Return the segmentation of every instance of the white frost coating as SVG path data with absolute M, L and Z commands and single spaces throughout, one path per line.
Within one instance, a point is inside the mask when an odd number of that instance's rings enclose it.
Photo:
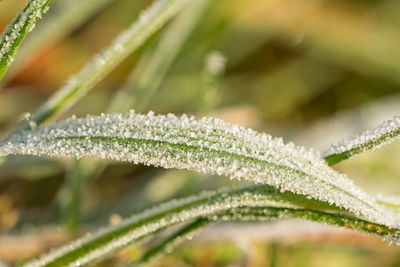
M 28 264 L 27 266 L 32 267 L 43 266 L 47 264 L 56 264 L 66 266 L 75 266 L 84 265 L 94 260 L 101 258 L 110 252 L 127 245 L 132 242 L 166 227 L 181 223 L 186 222 L 199 217 L 208 217 L 211 219 L 223 220 L 246 219 L 251 219 L 251 217 L 243 217 L 239 215 L 228 216 L 224 219 L 224 216 L 220 217 L 219 212 L 236 210 L 244 207 L 249 208 L 260 207 L 264 208 L 261 212 L 267 217 L 275 217 L 284 218 L 294 216 L 289 213 L 287 213 L 288 209 L 302 208 L 302 205 L 295 204 L 297 200 L 289 201 L 287 196 L 281 194 L 276 190 L 263 187 L 249 187 L 231 191 L 223 190 L 216 192 L 205 192 L 199 195 L 180 200 L 175 200 L 144 212 L 133 216 L 119 224 L 102 230 L 93 235 L 89 235 L 61 248 L 56 250 L 34 262 Z M 109 237 L 107 242 L 95 248 L 85 248 L 85 255 L 73 255 L 76 261 L 58 262 L 56 260 L 69 253 L 83 247 L 92 242 L 98 243 L 97 239 Z M 333 224 L 328 218 L 318 217 L 319 223 Z M 398 236 L 387 234 L 387 239 L 398 240 Z M 356 228 L 361 226 L 355 221 L 347 221 Z M 271 208 L 280 208 L 279 212 L 275 209 L 270 213 Z M 117 231 L 122 231 L 122 234 L 116 235 Z M 158 214 L 166 214 L 161 216 Z
M 129 231 L 120 237 L 116 237 L 108 242 L 103 246 L 99 247 L 80 257 L 77 260 L 80 265 L 84 265 L 107 254 L 109 252 L 127 245 L 131 242 L 165 227 L 188 221 L 201 216 L 205 217 L 214 215 L 221 211 L 225 211 L 241 207 L 270 207 L 293 208 L 300 207 L 289 202 L 280 194 L 273 190 L 261 190 L 256 188 L 255 190 L 250 187 L 250 189 L 244 188 L 235 193 L 230 193 L 226 190 L 204 192 L 198 195 L 179 200 L 174 200 L 143 212 L 130 218 L 115 226 L 109 227 L 99 231 L 95 234 L 84 237 L 70 244 L 60 248 L 33 262 L 27 264 L 26 267 L 31 267 L 42 266 L 49 263 L 51 264 L 54 260 L 100 237 L 102 237 L 119 229 L 123 229 L 129 226 L 133 229 Z M 168 215 L 162 218 L 155 216 L 163 212 L 168 212 Z M 79 266 L 76 261 L 62 266 Z M 191 204 L 191 207 L 182 208 L 184 204 Z
M 74 117 L 65 121 L 41 128 L 34 132 L 27 132 L 15 135 L 0 144 L 0 157 L 12 154 L 23 154 L 76 157 L 92 157 L 131 162 L 170 168 L 187 169 L 205 173 L 217 174 L 271 185 L 283 191 L 290 191 L 334 204 L 375 222 L 391 226 L 397 225 L 391 213 L 381 206 L 376 204 L 375 200 L 353 184 L 351 180 L 329 168 L 315 151 L 296 146 L 292 143 L 284 144 L 282 140 L 235 125 L 228 124 L 218 119 L 210 118 L 195 119 L 184 115 L 179 118 L 171 114 L 155 116 L 152 112 L 145 115 L 137 114 L 132 111 L 124 115 L 117 114 L 94 116 L 78 119 Z
M 371 149 L 375 150 L 400 138 L 400 116 L 395 116 L 390 120 L 386 121 L 380 125 L 373 129 L 364 132 L 360 134 L 353 137 L 348 138 L 342 141 L 336 145 L 332 145 L 324 155 L 326 157 L 337 154 L 348 153 L 349 157 L 350 157 L 365 151 Z
M 9 53 L 15 43 L 21 35 L 27 28 L 28 32 L 32 31 L 36 21 L 41 18 L 42 10 L 45 14 L 47 11 L 47 7 L 45 10 L 44 7 L 48 4 L 49 0 L 31 0 L 28 4 L 23 11 L 21 11 L 18 15 L 13 21 L 5 30 L 1 37 L 0 44 L 0 62 L 3 62 L 4 59 L 8 67 L 13 61 L 14 55 L 10 54 Z
M 397 221 L 400 221 L 400 195 L 389 195 L 391 196 L 383 195 L 377 195 L 376 198 L 377 202 L 383 205 L 384 205 L 395 214 L 395 216 L 397 219 Z

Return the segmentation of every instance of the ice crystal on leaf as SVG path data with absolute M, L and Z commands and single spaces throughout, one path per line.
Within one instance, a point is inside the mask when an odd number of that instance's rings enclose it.
M 41 127 L 36 131 L 27 131 L 13 136 L 0 144 L 0 156 L 15 154 L 46 155 L 59 157 L 64 156 L 77 158 L 88 157 L 131 162 L 168 168 L 188 169 L 200 172 L 227 176 L 270 185 L 285 191 L 289 191 L 333 204 L 378 223 L 394 227 L 396 223 L 391 213 L 376 203 L 374 199 L 355 186 L 351 180 L 328 167 L 317 152 L 290 143 L 286 144 L 280 139 L 239 126 L 226 123 L 219 119 L 209 118 L 196 119 L 185 115 L 178 117 L 172 114 L 155 116 L 152 112 L 144 115 L 131 111 L 124 115 L 116 114 L 93 116 L 78 119 L 74 117 L 47 127 Z
M 395 116 L 390 120 L 386 121 L 380 125 L 373 129 L 364 132 L 360 134 L 353 137 L 348 138 L 335 145 L 332 145 L 324 155 L 324 156 L 329 164 L 333 164 L 340 161 L 351 157 L 363 152 L 371 149 L 375 150 L 400 138 L 400 116 Z

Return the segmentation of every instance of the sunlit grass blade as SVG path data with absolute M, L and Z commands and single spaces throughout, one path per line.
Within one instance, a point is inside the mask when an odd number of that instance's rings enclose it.
M 41 17 L 42 13 L 46 12 L 48 6 L 51 0 L 30 0 L 26 6 L 7 27 L 2 34 L 0 40 L 0 81 L 4 75 L 6 71 L 13 61 L 18 49 L 26 35 L 32 30 L 37 20 Z
M 289 192 L 282 193 L 268 186 L 250 186 L 231 190 L 223 190 L 216 192 L 206 192 L 201 195 L 167 203 L 160 206 L 136 215 L 115 226 L 109 227 L 97 233 L 78 240 L 47 255 L 42 258 L 27 265 L 28 266 L 70 266 L 83 265 L 102 258 L 110 253 L 122 248 L 134 242 L 170 226 L 204 217 L 214 221 L 227 220 L 250 220 L 278 218 L 300 218 L 327 224 L 342 226 L 378 236 L 386 240 L 397 241 L 399 230 L 359 219 L 352 216 L 336 212 L 337 208 L 326 203 L 313 200 L 300 195 L 296 195 Z M 327 211 L 315 210 L 319 209 L 330 209 L 334 211 Z
M 22 124 L 18 130 L 31 129 L 47 120 L 57 113 L 59 113 L 67 109 L 82 97 L 121 62 L 130 54 L 143 44 L 146 40 L 166 23 L 172 17 L 182 9 L 189 0 L 158 0 L 144 12 L 140 15 L 139 19 L 117 37 L 110 46 L 105 49 L 86 64 L 76 76 L 72 77 L 68 83 L 58 91 L 43 105 L 31 116 L 30 120 Z
M 331 146 L 328 151 L 324 153 L 324 158 L 329 165 L 332 165 L 346 159 L 350 158 L 368 150 L 375 150 L 387 144 L 389 144 L 399 139 L 400 137 L 400 117 L 396 116 L 390 120 L 385 122 L 373 129 L 364 132 L 358 135 L 346 139 L 337 144 Z
M 65 1 L 57 1 L 58 9 L 54 14 L 50 14 L 46 19 L 45 23 L 40 24 L 33 35 L 28 38 L 16 56 L 14 64 L 10 67 L 6 76 L 3 80 L 3 82 L 7 82 L 13 78 L 25 67 L 35 53 L 65 37 L 72 31 L 91 18 L 94 14 L 98 12 L 114 0 L 71 0 Z
M 195 231 L 211 223 L 212 221 L 206 218 L 200 218 L 186 225 L 177 231 L 169 235 L 163 239 L 156 245 L 148 250 L 134 265 L 140 266 L 152 260 L 156 257 L 175 248 L 179 244 L 181 240 L 190 235 Z M 369 149 L 376 149 L 375 145 L 380 146 L 393 141 L 397 138 L 398 133 L 396 134 L 388 130 L 386 126 L 382 128 L 387 130 L 385 131 L 372 130 L 368 133 L 379 132 L 382 136 L 376 139 L 374 145 L 372 145 L 373 141 L 369 139 L 370 144 L 364 144 L 363 150 L 360 149 L 355 155 Z M 396 210 L 400 208 L 400 202 L 398 197 L 387 197 L 379 195 L 376 198 L 377 203 Z M 355 151 L 351 150 L 336 154 L 335 153 L 325 158 L 325 159 L 329 165 L 333 165 L 341 161 L 349 158 L 348 154 Z M 393 123 L 385 122 L 384 125 L 390 125 L 393 127 L 395 132 L 397 127 Z M 355 143 L 356 142 L 349 138 L 349 142 Z M 367 143 L 368 140 L 364 139 Z
M 395 93 L 368 102 L 357 107 L 335 113 L 325 118 L 322 118 L 308 125 L 302 130 L 295 134 L 294 139 L 296 143 L 300 143 L 317 149 L 325 152 L 332 144 L 336 140 L 341 140 L 346 137 L 350 136 L 354 136 L 368 129 L 372 129 L 394 115 L 398 113 L 400 102 L 400 94 Z M 325 138 L 320 138 L 322 136 Z
M 171 114 L 166 116 L 150 113 L 146 115 L 137 114 L 132 111 L 124 115 L 116 114 L 97 116 L 90 116 L 80 119 L 73 118 L 47 127 L 42 127 L 35 131 L 29 131 L 18 134 L 0 143 L 0 157 L 12 154 L 24 154 L 73 157 L 77 158 L 90 157 L 132 162 L 169 168 L 187 169 L 210 174 L 225 175 L 233 178 L 244 179 L 257 183 L 269 184 L 284 191 L 289 191 L 331 203 L 376 222 L 392 226 L 397 225 L 391 213 L 375 203 L 374 199 L 355 186 L 353 182 L 344 175 L 338 173 L 327 166 L 318 153 L 290 143 L 285 145 L 282 140 L 213 118 L 203 118 L 199 120 L 184 115 L 179 118 Z

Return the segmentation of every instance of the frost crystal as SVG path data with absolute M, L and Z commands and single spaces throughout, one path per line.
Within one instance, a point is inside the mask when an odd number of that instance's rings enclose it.
M 354 136 L 344 140 L 336 145 L 332 145 L 324 155 L 325 158 L 334 157 L 340 157 L 347 158 L 351 157 L 360 153 L 371 149 L 375 150 L 400 138 L 400 116 L 395 116 L 390 120 L 383 123 L 374 129 L 368 130 L 364 132 L 359 135 Z
M 31 0 L 22 12 L 20 12 L 10 25 L 5 30 L 1 37 L 0 44 L 0 63 L 9 66 L 12 62 L 20 41 L 28 32 L 32 31 L 36 21 L 41 17 L 42 12 L 44 13 L 47 11 L 49 0 Z
M 139 163 L 167 168 L 187 169 L 205 173 L 224 175 L 234 178 L 271 185 L 281 190 L 300 194 L 333 204 L 378 223 L 393 226 L 397 225 L 391 213 L 376 203 L 374 199 L 355 186 L 351 180 L 329 168 L 316 152 L 297 146 L 292 143 L 284 144 L 282 140 L 213 118 L 203 118 L 199 120 L 184 115 L 179 118 L 171 114 L 155 116 L 152 112 L 145 115 L 135 113 L 132 111 L 124 115 L 114 114 L 88 117 L 79 119 L 73 118 L 41 128 L 34 132 L 27 131 L 13 136 L 8 140 L 0 143 L 0 157 L 12 154 L 25 154 L 76 157 L 74 158 L 90 157 Z

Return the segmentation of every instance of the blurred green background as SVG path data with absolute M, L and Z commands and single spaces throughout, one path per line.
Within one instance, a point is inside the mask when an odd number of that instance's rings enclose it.
M 316 0 L 216 0 L 209 2 L 190 32 L 179 49 L 171 50 L 177 54 L 161 72 L 154 71 L 149 81 L 160 80 L 143 111 L 153 110 L 157 113 L 187 113 L 195 115 L 209 115 L 274 135 L 323 152 L 331 143 L 374 126 L 400 112 L 400 2 L 395 0 L 342 0 L 338 1 Z M 74 160 L 27 157 L 10 157 L 0 167 L 0 259 L 5 264 L 15 264 L 64 243 L 86 232 L 111 223 L 117 223 L 122 218 L 172 198 L 186 196 L 203 190 L 235 183 L 224 177 L 211 177 L 184 171 L 174 171 L 112 162 L 94 178 L 71 187 L 68 180 Z M 50 10 L 24 42 L 14 68 L 8 72 L 0 90 L 0 136 L 5 137 L 26 114 L 33 111 L 74 74 L 95 54 L 108 45 L 119 32 L 129 26 L 152 1 L 146 0 L 120 0 L 100 1 L 96 10 L 82 19 L 69 7 L 93 0 L 53 0 Z M 208 229 L 175 251 L 153 262 L 153 266 L 400 266 L 400 249 L 388 246 L 374 238 L 343 230 L 296 222 L 291 224 L 274 223 L 250 227 L 240 224 L 225 224 Z M 110 100 L 125 83 L 132 70 L 136 71 L 136 82 L 128 86 L 140 86 L 138 81 L 146 71 L 146 64 L 160 47 L 167 46 L 168 37 L 180 36 L 179 27 L 173 28 L 173 21 L 120 65 L 63 117 L 71 115 L 99 114 L 106 111 Z M 347 174 L 370 194 L 400 195 L 400 146 L 398 142 L 375 152 L 368 152 L 334 167 Z M 0 4 L 0 30 L 4 29 L 27 2 L 22 0 L 2 0 Z M 137 258 L 146 247 L 145 243 L 125 250 L 98 266 L 116 266 Z M 69 29 L 53 24 L 54 18 L 67 12 L 77 16 L 65 22 Z M 46 21 L 57 29 L 50 34 L 46 33 L 35 41 L 32 37 L 46 27 Z M 221 234 L 218 239 L 207 238 L 213 231 Z M 166 61 L 169 50 L 156 57 Z M 86 170 L 95 159 L 84 162 Z M 232 227 L 230 236 L 222 233 Z M 175 29 L 167 36 L 166 30 Z

